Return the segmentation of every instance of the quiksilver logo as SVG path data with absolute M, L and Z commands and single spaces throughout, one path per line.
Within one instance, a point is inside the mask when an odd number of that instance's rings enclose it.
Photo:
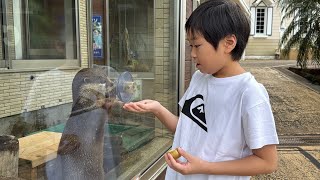
M 201 95 L 196 95 L 196 96 L 189 99 L 185 101 L 185 102 L 182 109 L 182 113 L 184 114 L 192 120 L 204 130 L 207 131 L 207 126 L 205 116 L 205 110 L 203 96 Z

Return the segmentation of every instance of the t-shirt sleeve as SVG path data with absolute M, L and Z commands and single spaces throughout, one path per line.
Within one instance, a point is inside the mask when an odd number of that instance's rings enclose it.
M 195 72 L 192 77 L 190 82 L 189 86 L 180 100 L 179 103 L 178 103 L 181 108 L 182 108 L 187 97 L 189 92 L 193 86 L 194 82 L 198 81 L 196 80 L 199 79 L 201 75 L 200 76 L 200 72 L 199 70 Z
M 245 138 L 247 144 L 250 149 L 257 149 L 261 148 L 266 145 L 275 144 L 279 144 L 278 138 L 276 130 L 275 123 L 271 107 L 268 96 L 263 86 L 262 88 L 262 92 L 259 96 L 259 89 L 257 95 L 252 95 L 251 91 L 251 102 L 257 102 L 252 106 L 247 106 L 243 114 L 242 119 L 243 127 Z M 248 103 L 252 105 L 254 103 Z

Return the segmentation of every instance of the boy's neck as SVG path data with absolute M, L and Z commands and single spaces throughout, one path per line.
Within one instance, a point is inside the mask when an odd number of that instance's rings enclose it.
M 241 66 L 238 61 L 231 61 L 229 62 L 221 69 L 217 72 L 213 74 L 212 75 L 217 78 L 222 78 L 234 76 L 241 74 L 246 72 Z

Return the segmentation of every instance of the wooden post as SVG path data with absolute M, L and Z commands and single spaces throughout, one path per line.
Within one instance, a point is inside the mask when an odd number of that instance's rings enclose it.
M 8 135 L 0 135 L 0 177 L 6 177 L 17 178 L 18 176 L 18 170 L 19 152 L 19 142 L 14 136 Z

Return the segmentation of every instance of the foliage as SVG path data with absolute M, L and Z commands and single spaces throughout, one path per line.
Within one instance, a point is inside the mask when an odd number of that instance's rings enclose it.
M 285 21 L 285 20 L 292 19 L 292 20 L 285 30 L 279 45 L 284 47 L 282 51 L 284 55 L 288 55 L 292 47 L 293 48 L 297 48 L 298 52 L 297 59 L 297 65 L 302 68 L 307 68 L 308 59 L 311 59 L 312 64 L 319 66 L 320 64 L 320 0 L 278 0 L 278 3 L 281 8 L 282 13 L 284 15 L 281 21 L 282 25 Z

